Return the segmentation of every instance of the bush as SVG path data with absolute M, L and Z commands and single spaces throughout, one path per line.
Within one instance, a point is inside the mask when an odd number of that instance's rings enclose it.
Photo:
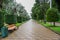
M 18 16 L 17 17 L 17 22 L 20 23 L 22 22 L 22 17 Z
M 46 18 L 48 22 L 54 22 L 54 26 L 55 24 L 55 22 L 59 20 L 58 12 L 57 9 L 53 8 L 49 9 L 48 9 L 46 13 L 47 17 Z
M 0 10 L 0 28 L 4 26 L 4 11 Z
M 16 24 L 17 23 L 17 19 L 16 15 L 5 15 L 5 22 L 8 24 Z

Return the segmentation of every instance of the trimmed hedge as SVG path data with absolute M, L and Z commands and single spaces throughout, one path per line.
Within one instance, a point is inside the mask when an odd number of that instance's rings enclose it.
M 1 10 L 0 13 L 0 28 L 4 26 L 4 11 Z
M 17 23 L 17 19 L 16 15 L 5 15 L 5 22 L 10 25 L 11 24 L 16 24 Z
M 17 21 L 18 23 L 22 23 L 22 17 L 18 16 L 17 17 Z

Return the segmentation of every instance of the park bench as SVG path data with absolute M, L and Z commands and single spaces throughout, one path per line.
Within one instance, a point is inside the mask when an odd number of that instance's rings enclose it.
M 18 28 L 13 24 L 8 26 L 8 30 L 16 30 Z
M 17 28 L 14 24 L 9 25 L 7 26 L 9 31 L 10 29 L 12 31 L 17 29 Z

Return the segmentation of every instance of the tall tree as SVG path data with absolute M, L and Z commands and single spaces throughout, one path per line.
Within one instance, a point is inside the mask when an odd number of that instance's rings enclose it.
M 45 19 L 45 15 L 47 10 L 49 7 L 47 3 L 46 4 L 45 0 L 42 1 L 42 0 L 39 1 L 39 0 L 34 1 L 36 2 L 32 8 L 32 18 L 39 20 L 43 20 L 42 19 L 44 20 Z
M 53 23 L 55 27 L 55 22 L 59 20 L 58 11 L 58 10 L 54 8 L 51 8 L 47 10 L 46 14 L 47 18 L 46 16 L 48 22 L 53 22 Z
M 60 0 L 55 0 L 56 3 L 59 11 L 60 13 Z

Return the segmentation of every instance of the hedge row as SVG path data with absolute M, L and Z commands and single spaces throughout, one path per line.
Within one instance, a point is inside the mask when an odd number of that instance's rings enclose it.
M 4 27 L 4 17 L 3 19 L 4 15 L 4 12 L 0 10 L 0 29 L 3 25 Z
M 12 24 L 16 24 L 17 22 L 20 23 L 27 20 L 27 19 L 24 18 L 24 17 L 13 15 L 3 15 L 6 13 L 2 11 L 0 11 L 0 28 L 4 26 L 4 23 L 6 23 L 10 25 Z
M 18 16 L 17 17 L 17 22 L 20 23 L 22 22 L 22 17 Z
M 17 17 L 14 15 L 5 15 L 5 22 L 10 25 L 11 24 L 16 24 L 17 22 Z

